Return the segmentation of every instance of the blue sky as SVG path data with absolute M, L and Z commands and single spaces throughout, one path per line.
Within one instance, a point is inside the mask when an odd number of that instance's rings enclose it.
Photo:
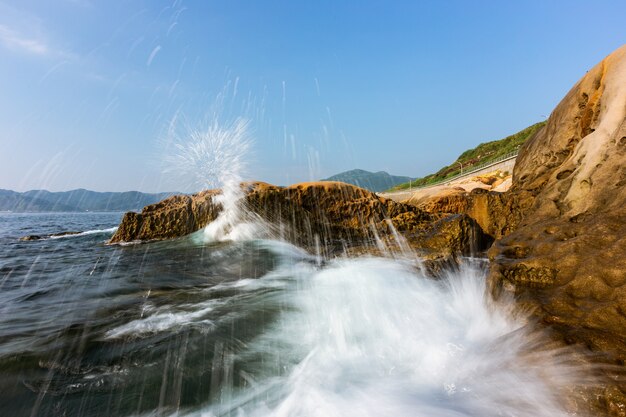
M 225 123 L 240 116 L 249 120 L 254 143 L 246 177 L 283 185 L 321 178 L 349 169 L 384 170 L 396 175 L 423 176 L 452 161 L 459 153 L 484 141 L 498 139 L 543 119 L 581 76 L 605 56 L 626 42 L 626 1 L 564 1 L 286 1 L 28 0 L 0 2 L 0 188 L 65 190 L 83 188 L 104 191 L 190 191 L 175 175 L 163 174 L 163 160 L 174 130 L 201 129 L 216 110 Z

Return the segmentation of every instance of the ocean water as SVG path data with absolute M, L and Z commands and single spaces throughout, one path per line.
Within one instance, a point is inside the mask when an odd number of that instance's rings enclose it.
M 563 395 L 585 379 L 568 351 L 550 347 L 547 339 L 510 300 L 493 301 L 485 292 L 485 261 L 466 259 L 463 266 L 437 281 L 424 275 L 419 258 L 407 256 L 321 259 L 289 243 L 245 236 L 237 241 L 207 241 L 205 231 L 172 241 L 106 246 L 122 213 L 0 214 L 0 416 L 408 416 L 449 417 L 472 416 L 548 417 L 572 415 Z M 33 241 L 19 241 L 20 236 L 50 234 L 70 230 L 85 233 Z

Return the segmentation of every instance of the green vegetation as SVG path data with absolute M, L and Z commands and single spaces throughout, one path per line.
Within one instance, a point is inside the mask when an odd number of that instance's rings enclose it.
M 378 192 L 386 190 L 398 184 L 404 183 L 412 179 L 411 177 L 395 176 L 389 174 L 383 171 L 375 172 L 371 172 L 359 169 L 354 169 L 354 170 L 343 172 L 322 180 L 323 181 L 339 181 L 355 185 L 374 192 Z
M 544 121 L 535 124 L 526 128 L 521 131 L 500 140 L 482 143 L 475 148 L 465 151 L 451 164 L 441 169 L 436 173 L 409 182 L 403 183 L 393 187 L 388 191 L 396 191 L 406 189 L 410 187 L 418 187 L 436 183 L 457 176 L 461 171 L 461 167 L 465 173 L 479 166 L 499 159 L 508 154 L 515 153 L 521 145 L 537 131 L 547 123 Z

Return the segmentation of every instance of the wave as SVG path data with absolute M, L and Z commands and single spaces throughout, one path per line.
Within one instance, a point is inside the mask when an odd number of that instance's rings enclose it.
M 167 331 L 176 328 L 187 326 L 201 326 L 206 329 L 213 327 L 213 322 L 205 317 L 216 307 L 217 301 L 210 301 L 190 306 L 182 306 L 190 309 L 186 310 L 175 309 L 171 306 L 163 307 L 153 314 L 143 318 L 137 319 L 105 332 L 104 339 L 115 339 L 123 337 L 139 337 L 146 335 Z M 148 306 L 143 309 L 142 314 L 154 310 Z
M 439 280 L 428 278 L 421 270 L 419 259 L 397 259 L 368 257 L 322 261 L 297 247 L 283 242 L 261 240 L 233 245 L 244 249 L 224 258 L 234 265 L 262 249 L 274 254 L 275 266 L 259 279 L 245 276 L 208 287 L 185 290 L 184 303 L 176 304 L 169 298 L 166 305 L 155 307 L 149 298 L 135 318 L 107 331 L 103 339 L 125 343 L 133 339 L 187 329 L 209 334 L 207 342 L 213 353 L 192 366 L 211 370 L 211 389 L 204 405 L 181 410 L 175 415 L 196 416 L 309 416 L 526 417 L 563 417 L 571 415 L 563 401 L 570 401 L 573 390 L 593 384 L 577 353 L 555 345 L 546 334 L 535 326 L 528 313 L 519 310 L 513 299 L 494 300 L 487 291 L 484 263 L 468 259 L 460 269 L 449 271 Z M 255 328 L 251 339 L 237 330 Z M 230 333 L 233 340 L 220 338 Z
M 375 258 L 335 260 L 326 268 L 292 268 L 296 284 L 274 301 L 283 311 L 275 326 L 248 345 L 247 350 L 236 355 L 243 365 L 240 373 L 250 379 L 248 388 L 238 390 L 222 381 L 221 397 L 203 409 L 192 412 L 187 415 L 293 416 L 419 416 L 440 417 L 487 416 L 553 417 L 569 415 L 560 402 L 564 392 L 581 381 L 581 370 L 568 351 L 547 347 L 549 339 L 530 324 L 527 316 L 516 310 L 513 300 L 493 301 L 486 291 L 485 272 L 479 268 L 467 266 L 438 281 L 426 278 L 412 262 Z
M 101 229 L 97 229 L 79 232 L 77 233 L 71 233 L 56 235 L 51 235 L 45 239 L 61 239 L 68 238 L 79 237 L 97 234 L 112 234 L 117 231 L 118 227 L 111 227 L 113 228 Z

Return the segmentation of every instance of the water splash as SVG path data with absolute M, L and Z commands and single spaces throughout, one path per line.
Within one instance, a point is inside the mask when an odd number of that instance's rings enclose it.
M 223 207 L 220 215 L 204 229 L 204 241 L 244 240 L 253 238 L 260 230 L 257 220 L 246 218 L 241 209 L 241 201 L 244 196 L 242 185 L 248 164 L 247 158 L 252 145 L 249 120 L 237 117 L 232 123 L 222 123 L 216 115 L 206 130 L 189 130 L 184 141 L 177 137 L 174 141 L 174 151 L 166 156 L 167 172 L 176 175 L 189 184 L 190 188 L 197 190 L 221 188 L 221 193 L 214 197 L 214 202 Z
M 238 369 L 248 382 L 245 389 L 225 389 L 223 398 L 213 398 L 210 406 L 187 415 L 227 416 L 377 416 L 460 417 L 478 416 L 531 417 L 564 417 L 569 415 L 561 401 L 566 391 L 582 381 L 581 370 L 568 351 L 547 347 L 549 339 L 528 325 L 527 317 L 515 309 L 512 299 L 497 304 L 486 294 L 485 275 L 481 268 L 469 267 L 450 273 L 441 281 L 426 279 L 407 262 L 379 258 L 340 260 L 321 270 L 312 267 L 294 266 L 292 273 L 299 276 L 297 290 L 287 292 L 274 301 L 282 307 L 283 315 L 272 329 L 248 345 L 247 351 L 238 353 L 233 360 L 250 364 Z

